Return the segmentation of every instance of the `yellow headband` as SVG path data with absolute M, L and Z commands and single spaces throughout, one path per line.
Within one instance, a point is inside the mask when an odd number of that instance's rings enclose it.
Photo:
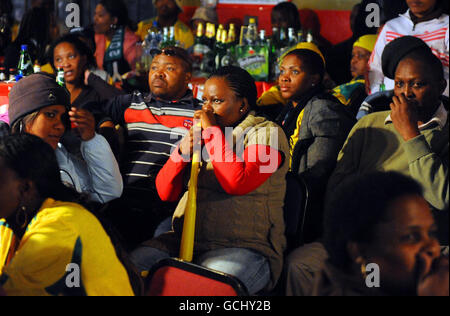
M 314 52 L 320 56 L 323 61 L 325 67 L 326 63 L 325 58 L 318 47 L 314 43 L 306 42 L 302 42 L 300 43 L 288 50 L 280 59 L 281 60 L 290 52 L 296 49 L 306 49 Z
M 360 47 L 369 51 L 370 52 L 372 52 L 375 46 L 375 45 L 377 39 L 377 35 L 365 35 L 358 38 L 358 40 L 354 43 L 353 47 Z

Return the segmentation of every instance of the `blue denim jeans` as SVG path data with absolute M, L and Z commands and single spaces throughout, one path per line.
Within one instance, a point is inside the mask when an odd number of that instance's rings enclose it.
M 156 229 L 153 237 L 157 237 L 162 234 L 171 230 L 172 228 L 172 217 L 168 217 L 159 224 Z
M 263 256 L 254 251 L 243 248 L 224 248 L 206 252 L 195 258 L 194 263 L 215 270 L 231 275 L 239 279 L 246 287 L 250 295 L 254 294 L 265 288 L 270 280 L 270 266 L 268 260 Z M 147 271 L 160 260 L 170 257 L 169 254 L 158 249 L 149 247 L 139 247 L 131 253 L 131 260 L 140 271 Z

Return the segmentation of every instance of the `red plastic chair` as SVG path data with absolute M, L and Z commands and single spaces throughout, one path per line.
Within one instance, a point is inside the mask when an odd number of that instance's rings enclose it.
M 235 277 L 184 261 L 174 258 L 169 258 L 160 261 L 156 266 L 152 268 L 146 281 L 146 286 L 145 295 L 148 296 L 247 296 L 248 294 L 245 285 Z
M 8 97 L 11 89 L 14 84 L 12 83 L 10 83 L 0 82 L 0 96 Z

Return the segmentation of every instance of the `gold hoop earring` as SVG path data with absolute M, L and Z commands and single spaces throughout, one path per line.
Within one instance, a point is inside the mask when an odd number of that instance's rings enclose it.
M 16 214 L 16 224 L 22 229 L 26 227 L 28 220 L 27 208 L 25 206 L 21 206 L 19 210 Z
M 366 266 L 366 262 L 364 258 L 361 256 L 359 256 L 355 261 L 359 266 L 360 264 L 360 271 L 363 277 L 366 278 L 367 276 Z

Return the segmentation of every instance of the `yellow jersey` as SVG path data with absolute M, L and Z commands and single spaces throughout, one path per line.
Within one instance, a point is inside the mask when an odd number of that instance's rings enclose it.
M 179 42 L 181 47 L 187 49 L 194 44 L 194 37 L 192 32 L 190 28 L 186 24 L 179 20 L 177 20 L 174 26 L 175 32 L 175 40 Z M 145 20 L 138 23 L 138 28 L 135 34 L 139 36 L 141 39 L 143 41 L 147 35 L 149 29 L 153 26 L 153 21 L 157 18 L 150 18 L 152 19 Z
M 113 245 L 109 237 L 96 217 L 84 208 L 78 204 L 58 201 L 48 198 L 43 204 L 34 219 L 30 222 L 22 239 L 17 243 L 15 236 L 4 220 L 0 220 L 0 284 L 8 295 L 55 295 L 87 295 L 91 296 L 134 295 L 127 272 L 117 256 Z

